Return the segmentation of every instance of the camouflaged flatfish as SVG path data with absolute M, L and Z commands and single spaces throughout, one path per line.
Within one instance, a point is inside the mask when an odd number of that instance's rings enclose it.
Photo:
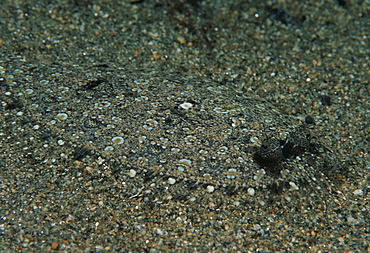
M 143 197 L 159 202 L 170 201 L 217 203 L 233 203 L 237 205 L 249 203 L 258 203 L 262 205 L 284 202 L 307 201 L 312 202 L 330 193 L 332 187 L 325 173 L 336 167 L 331 154 L 323 147 L 308 127 L 298 120 L 287 116 L 262 99 L 250 97 L 242 92 L 234 90 L 231 85 L 221 84 L 198 77 L 177 74 L 128 72 L 124 70 L 81 70 L 77 68 L 71 71 L 49 68 L 28 71 L 23 78 L 3 88 L 3 110 L 15 115 L 22 110 L 23 125 L 28 126 L 33 142 L 41 142 L 40 147 L 49 147 L 40 160 L 62 159 L 66 161 L 74 161 L 67 166 L 93 173 L 97 172 L 114 177 L 121 188 L 122 195 L 128 198 Z

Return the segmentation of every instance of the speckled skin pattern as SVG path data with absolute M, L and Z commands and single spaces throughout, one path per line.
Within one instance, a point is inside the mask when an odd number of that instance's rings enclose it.
M 0 252 L 259 252 L 370 252 L 370 104 L 369 1 L 304 0 L 262 1 L 218 1 L 207 0 L 135 1 L 59 0 L 52 1 L 6 0 L 0 3 Z
M 211 203 L 211 205 L 257 203 L 261 205 L 283 205 L 300 202 L 324 204 L 327 193 L 333 193 L 334 186 L 326 176 L 337 168 L 333 153 L 326 149 L 310 129 L 297 119 L 288 117 L 262 99 L 250 97 L 241 91 L 236 91 L 231 85 L 218 83 L 194 76 L 183 76 L 178 73 L 150 73 L 112 69 L 103 71 L 98 68 L 91 70 L 74 69 L 64 70 L 65 76 L 56 75 L 53 68 L 42 69 L 48 76 L 39 75 L 38 68 L 18 70 L 24 81 L 10 82 L 4 86 L 2 111 L 8 116 L 8 128 L 18 120 L 26 120 L 21 131 L 36 148 L 30 151 L 43 155 L 40 162 L 61 159 L 58 163 L 66 163 L 88 173 L 99 173 L 112 178 L 122 189 L 121 193 L 128 198 L 145 197 L 157 202 L 170 201 Z M 21 113 L 24 118 L 16 117 Z M 63 81 L 67 78 L 73 82 Z M 333 194 L 327 198 L 335 198 Z

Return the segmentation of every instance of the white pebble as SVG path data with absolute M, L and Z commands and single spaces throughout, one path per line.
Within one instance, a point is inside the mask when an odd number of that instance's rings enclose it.
M 108 147 L 105 147 L 104 151 L 112 151 L 115 149 L 111 146 L 106 146 Z
M 132 178 L 134 178 L 136 175 L 136 171 L 134 169 L 130 169 L 129 173 L 127 174 Z
M 214 192 L 215 189 L 214 186 L 210 185 L 208 185 L 206 189 L 207 191 L 207 192 L 211 193 Z
M 29 95 L 33 93 L 33 90 L 31 89 L 26 89 L 26 94 L 30 94 Z
M 299 187 L 293 182 L 289 182 L 289 185 L 292 187 L 289 189 L 294 190 L 299 190 Z
M 361 189 L 356 189 L 358 190 L 354 190 L 353 193 L 354 195 L 358 195 L 359 196 L 363 195 L 363 190 Z
M 124 139 L 122 137 L 116 136 L 118 137 L 113 137 L 112 140 L 113 143 L 116 144 L 123 144 L 124 143 Z
M 68 118 L 68 115 L 65 113 L 59 113 L 58 115 L 57 113 L 57 118 L 61 120 L 64 120 Z
M 182 104 L 181 103 L 180 107 L 186 110 L 190 109 L 190 108 L 194 105 L 188 102 L 186 102 Z
M 255 194 L 255 190 L 252 188 L 248 188 L 247 193 L 248 191 L 248 195 L 253 196 Z
M 172 185 L 176 183 L 176 179 L 172 178 L 168 178 L 168 183 Z

